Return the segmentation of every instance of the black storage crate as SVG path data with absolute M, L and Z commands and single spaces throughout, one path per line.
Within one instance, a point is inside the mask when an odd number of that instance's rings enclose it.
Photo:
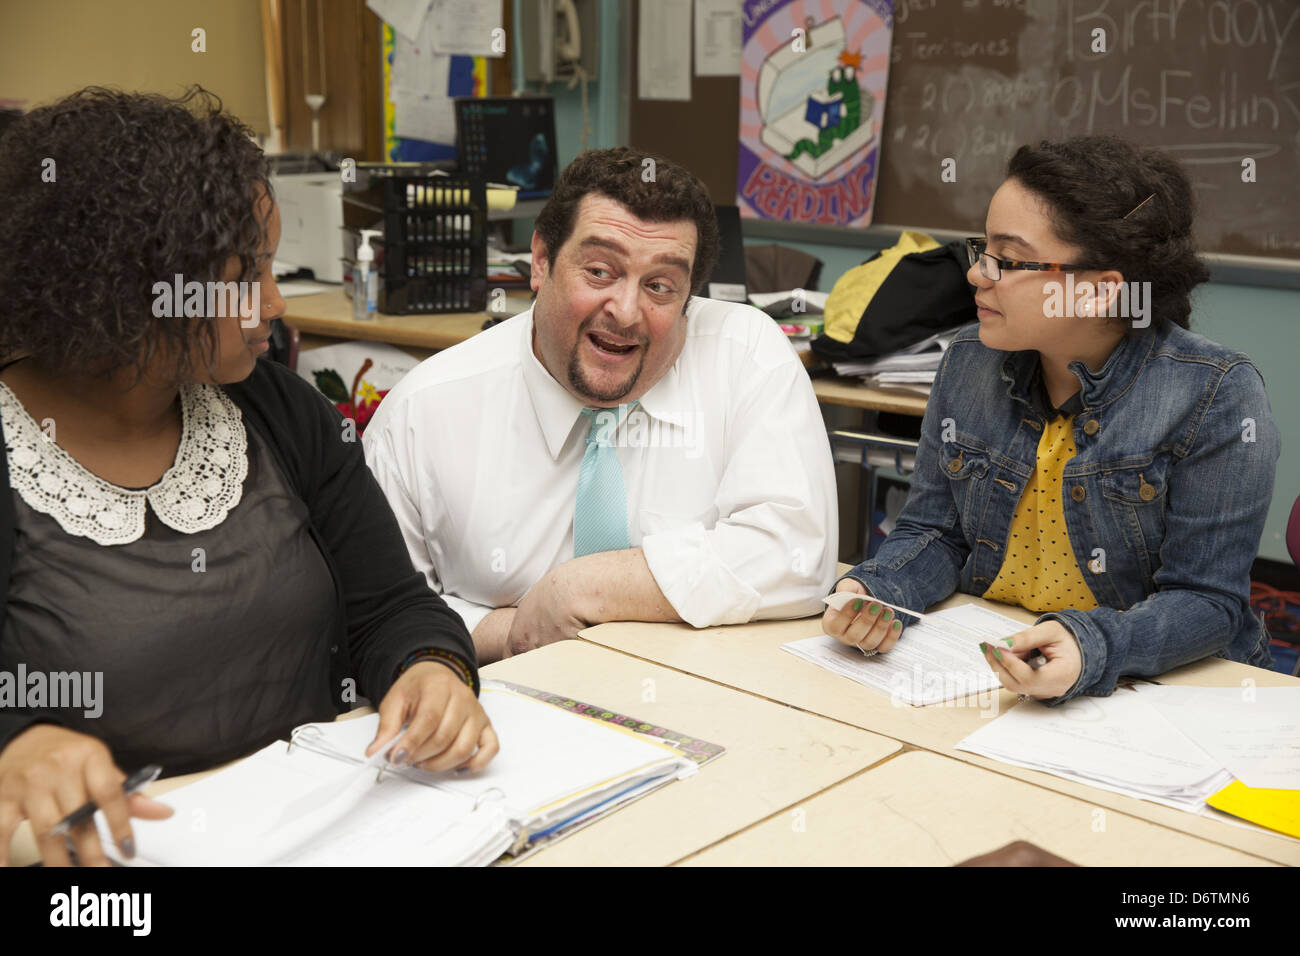
M 430 175 L 405 166 L 368 165 L 357 168 L 357 183 L 344 183 L 344 225 L 348 232 L 348 261 L 355 267 L 355 250 L 360 246 L 360 229 L 382 229 L 383 237 L 371 237 L 378 279 L 378 311 L 387 314 L 446 313 L 484 311 L 487 297 L 485 188 L 482 181 L 458 176 Z

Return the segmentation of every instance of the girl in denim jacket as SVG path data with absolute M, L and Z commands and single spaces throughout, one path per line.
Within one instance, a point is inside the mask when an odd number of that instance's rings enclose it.
M 958 591 L 1025 606 L 1041 615 L 1008 646 L 984 652 L 1006 689 L 1056 704 L 1080 694 L 1108 696 L 1122 675 L 1155 675 L 1211 655 L 1267 668 L 1269 632 L 1248 606 L 1249 576 L 1269 507 L 1280 444 L 1261 376 L 1249 358 L 1189 331 L 1190 291 L 1209 276 L 1192 247 L 1193 194 L 1187 177 L 1170 156 L 1100 135 L 1019 148 L 988 208 L 985 237 L 967 241 L 979 323 L 960 330 L 942 361 L 925 414 L 910 494 L 896 526 L 874 557 L 851 570 L 835 587 L 865 596 L 823 617 L 826 633 L 868 652 L 887 653 L 901 638 L 906 625 L 870 596 L 920 611 Z M 1047 659 L 1036 671 L 1027 661 L 1040 654 Z

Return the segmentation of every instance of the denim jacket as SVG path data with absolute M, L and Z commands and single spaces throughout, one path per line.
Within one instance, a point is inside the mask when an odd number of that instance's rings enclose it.
M 1056 620 L 1073 632 L 1082 653 L 1082 671 L 1073 688 L 1048 703 L 1058 703 L 1078 695 L 1108 696 L 1122 675 L 1152 676 L 1211 655 L 1267 668 L 1271 661 L 1268 630 L 1249 608 L 1249 578 L 1269 507 L 1280 443 L 1261 375 L 1248 358 L 1174 324 L 1122 340 L 1096 373 L 1079 360 L 1069 364 L 1082 386 L 1072 432 L 1078 453 L 1063 469 L 1062 505 L 1075 558 L 1099 605 L 1093 610 L 1068 609 L 1042 614 L 1035 623 Z M 909 496 L 895 528 L 874 557 L 848 572 L 874 595 L 901 606 L 922 611 L 957 590 L 982 596 L 1003 564 L 1016 505 L 1034 470 L 1045 408 L 1033 387 L 1041 365 L 1037 351 L 1008 352 L 987 348 L 972 324 L 958 333 L 942 361 L 925 414 Z

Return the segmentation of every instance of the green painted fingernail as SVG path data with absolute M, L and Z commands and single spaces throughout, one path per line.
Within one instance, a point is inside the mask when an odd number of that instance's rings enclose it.
M 1009 647 L 1014 647 L 1014 639 L 1010 638 L 1002 638 L 1003 642 Z
M 883 615 L 883 619 L 887 621 L 893 617 L 893 611 L 890 609 L 886 609 Z
M 901 628 L 901 621 L 895 620 L 892 625 L 892 629 L 895 631 L 899 631 Z
M 856 599 L 853 604 L 853 608 L 855 612 L 860 611 L 864 603 L 862 599 Z
M 881 605 L 874 603 L 869 606 L 869 614 L 874 616 L 878 614 L 881 609 Z
M 1001 653 L 997 648 L 993 648 L 993 653 L 998 661 L 1000 662 L 1004 659 Z
M 987 653 L 988 648 L 986 642 L 980 642 L 978 645 L 982 653 Z

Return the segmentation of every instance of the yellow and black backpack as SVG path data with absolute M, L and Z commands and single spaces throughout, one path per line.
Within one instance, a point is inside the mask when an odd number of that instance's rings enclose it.
M 811 347 L 820 358 L 834 363 L 889 354 L 939 332 L 977 321 L 972 289 L 965 277 L 968 269 L 964 239 L 942 245 L 925 233 L 904 231 L 895 245 L 881 251 L 864 263 L 848 271 L 836 282 L 826 301 L 824 333 L 813 340 Z

